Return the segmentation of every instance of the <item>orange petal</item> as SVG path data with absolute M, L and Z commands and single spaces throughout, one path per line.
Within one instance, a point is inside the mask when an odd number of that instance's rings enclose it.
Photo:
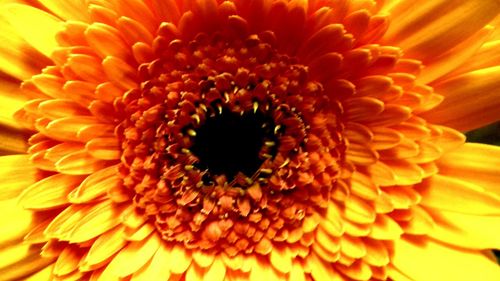
M 499 6 L 498 2 L 493 0 L 455 1 L 440 0 L 429 2 L 426 1 L 410 2 L 403 1 L 390 12 L 392 16 L 391 24 L 384 37 L 384 42 L 402 47 L 405 51 L 406 55 L 410 57 L 422 60 L 425 62 L 433 59 L 462 42 L 482 28 L 498 14 L 499 10 Z
M 85 35 L 89 45 L 103 58 L 107 56 L 113 56 L 125 59 L 130 56 L 130 49 L 127 45 L 119 35 L 119 31 L 115 29 L 110 26 L 100 23 L 94 23 L 89 26 L 85 32 Z
M 71 54 L 67 59 L 66 63 L 74 73 L 85 81 L 98 83 L 103 81 L 105 79 L 103 70 L 101 64 L 100 60 L 94 56 L 83 54 Z
M 143 26 L 141 22 L 132 19 L 127 17 L 120 17 L 117 21 L 117 26 L 123 35 L 125 39 L 130 45 L 134 45 L 135 43 L 140 42 L 151 44 L 153 40 L 153 35 Z
M 346 159 L 356 165 L 370 165 L 376 163 L 379 157 L 378 151 L 373 150 L 369 144 L 365 143 L 361 144 L 355 143 L 351 143 L 347 146 L 346 155 Z
M 108 162 L 94 158 L 85 151 L 79 151 L 68 155 L 59 160 L 55 165 L 57 170 L 62 173 L 74 175 L 87 175 L 93 173 L 102 169 L 108 166 Z
M 71 116 L 54 120 L 49 123 L 45 128 L 40 131 L 44 134 L 54 139 L 64 141 L 77 141 L 77 132 L 83 128 L 83 127 L 96 124 L 97 120 L 93 117 L 87 116 Z
M 158 14 L 162 21 L 169 22 L 177 22 L 180 17 L 180 13 L 179 8 L 176 1 L 174 0 L 151 0 L 151 5 L 153 10 Z
M 470 62 L 474 63 L 475 61 L 474 55 L 490 36 L 494 27 L 488 26 L 481 29 L 469 38 L 437 58 L 427 63 L 423 72 L 418 77 L 418 83 L 427 84 L 438 79 L 454 70 L 459 66 L 465 63 L 469 64 Z
M 106 74 L 110 80 L 112 82 L 116 85 L 125 89 L 130 89 L 137 88 L 138 84 L 136 81 L 137 80 L 136 75 L 136 70 L 124 61 L 116 57 L 111 56 L 107 56 L 102 63 L 104 70 Z
M 422 117 L 435 123 L 451 127 L 461 131 L 466 131 L 478 128 L 496 121 L 500 120 L 500 112 L 498 109 L 500 106 L 500 100 L 498 90 L 500 86 L 500 65 L 463 74 L 452 78 L 435 85 L 435 91 L 445 97 L 444 101 L 437 107 L 430 111 L 422 114 Z
M 88 142 L 85 147 L 86 151 L 95 158 L 105 160 L 116 160 L 120 159 L 121 153 L 121 148 L 119 142 L 117 138 L 95 138 Z
M 392 263 L 396 268 L 409 277 L 414 280 L 476 280 L 480 277 L 480 280 L 491 281 L 500 279 L 500 268 L 497 263 L 493 261 L 478 251 L 469 251 L 464 249 L 449 247 L 432 240 L 418 240 L 418 238 L 411 241 L 408 239 L 402 239 L 394 241 L 394 255 L 392 259 Z M 390 277 L 393 278 L 390 273 Z
M 139 22 L 145 26 L 151 33 L 155 32 L 159 24 L 156 19 L 152 12 L 152 10 L 148 7 L 146 3 L 141 0 L 129 0 L 127 1 L 113 0 L 109 1 L 115 6 L 115 11 L 124 16 L 126 16 Z
M 45 101 L 41 102 L 38 107 L 39 112 L 45 117 L 51 119 L 58 119 L 64 117 L 68 117 L 76 115 L 81 116 L 89 115 L 91 113 L 87 109 L 76 103 L 71 100 L 63 99 L 52 99 Z
M 343 104 L 345 111 L 345 115 L 348 120 L 352 122 L 361 122 L 366 121 L 370 119 L 374 116 L 379 114 L 384 111 L 384 103 L 377 99 L 369 97 L 362 97 L 360 98 L 350 98 L 343 102 Z

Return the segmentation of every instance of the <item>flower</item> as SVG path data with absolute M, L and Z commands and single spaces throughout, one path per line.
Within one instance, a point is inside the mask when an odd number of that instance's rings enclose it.
M 500 248 L 496 234 L 500 227 L 499 148 L 466 142 L 462 132 L 500 120 L 500 106 L 497 23 L 500 4 L 493 0 L 443 1 L 377 1 L 267 0 L 237 1 L 111 0 L 39 1 L 2 1 L 0 62 L 2 111 L 1 149 L 6 156 L 0 157 L 2 227 L 0 273 L 7 280 L 22 278 L 64 280 L 315 280 L 499 280 L 500 270 L 487 249 Z

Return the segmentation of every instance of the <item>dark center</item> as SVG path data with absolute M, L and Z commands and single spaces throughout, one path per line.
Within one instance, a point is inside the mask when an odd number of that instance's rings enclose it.
M 204 124 L 196 130 L 196 135 L 194 139 L 194 144 L 190 149 L 198 158 L 200 162 L 195 165 L 201 169 L 208 169 L 210 176 L 221 175 L 225 175 L 230 181 L 240 172 L 250 177 L 256 173 L 265 159 L 265 155 L 262 155 L 262 148 L 265 143 L 273 140 L 272 127 L 273 129 L 272 120 L 260 112 L 246 112 L 242 115 L 225 109 L 221 113 L 208 118 Z

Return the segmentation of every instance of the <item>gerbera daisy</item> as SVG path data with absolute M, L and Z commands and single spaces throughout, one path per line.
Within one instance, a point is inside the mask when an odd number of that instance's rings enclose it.
M 464 132 L 500 120 L 500 35 L 496 29 L 500 7 L 498 0 L 375 1 L 371 0 L 65 0 L 32 1 L 1 1 L 0 44 L 0 152 L 0 204 L 2 228 L 0 238 L 0 279 L 5 280 L 295 280 L 500 280 L 500 269 L 489 250 L 500 247 L 500 172 L 500 148 L 465 142 Z

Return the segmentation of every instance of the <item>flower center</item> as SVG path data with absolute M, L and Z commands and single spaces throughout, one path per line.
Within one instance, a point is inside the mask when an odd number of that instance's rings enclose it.
M 342 126 L 338 117 L 340 110 L 336 102 L 325 94 L 321 84 L 309 78 L 308 69 L 294 58 L 279 53 L 274 45 L 276 39 L 270 31 L 249 35 L 235 34 L 228 31 L 212 34 L 198 34 L 191 42 L 169 37 L 172 33 L 160 28 L 154 51 L 158 58 L 150 63 L 139 66 L 142 81 L 140 89 L 131 90 L 123 97 L 121 106 L 127 117 L 118 128 L 123 140 L 122 171 L 125 186 L 134 194 L 134 202 L 139 212 L 152 221 L 165 240 L 178 242 L 189 248 L 216 249 L 232 255 L 242 251 L 264 253 L 269 250 L 270 241 L 277 243 L 296 243 L 295 235 L 306 217 L 325 209 L 338 176 L 345 148 L 341 135 Z
M 254 112 L 243 112 L 239 114 L 227 109 L 223 109 L 221 114 L 216 114 L 211 117 L 208 117 L 204 124 L 194 131 L 196 134 L 193 141 L 193 145 L 190 149 L 200 160 L 195 166 L 201 170 L 207 169 L 208 173 L 204 180 L 207 181 L 215 175 L 225 175 L 229 181 L 232 181 L 238 173 L 242 173 L 247 177 L 251 178 L 258 170 L 266 158 L 272 157 L 276 153 L 270 154 L 265 153 L 269 149 L 263 148 L 264 144 L 271 147 L 276 145 L 276 139 L 273 134 L 274 126 L 272 119 L 258 111 Z

